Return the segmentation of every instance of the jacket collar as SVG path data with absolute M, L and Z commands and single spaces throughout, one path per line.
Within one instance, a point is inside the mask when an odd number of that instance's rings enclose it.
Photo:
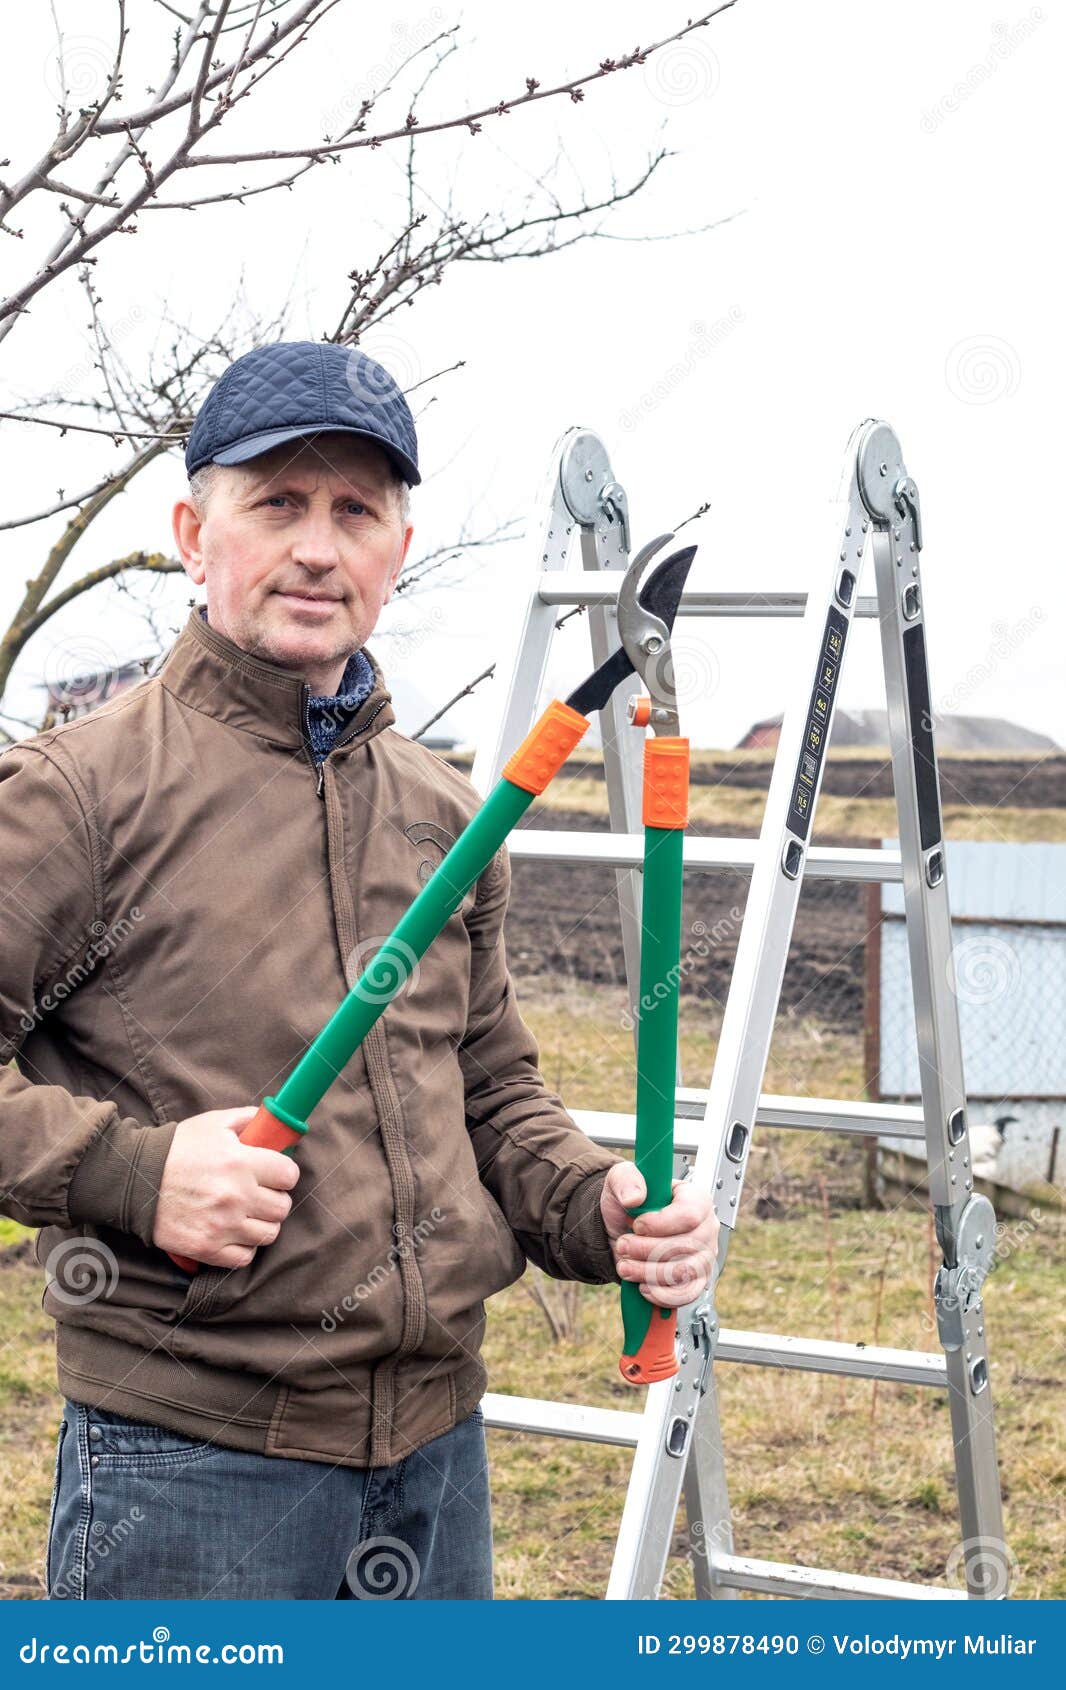
M 253 733 L 294 749 L 307 745 L 305 705 L 310 692 L 306 683 L 292 672 L 250 654 L 208 624 L 195 606 L 157 676 L 167 690 L 185 703 L 237 730 Z M 374 687 L 341 735 L 345 749 L 356 741 L 363 743 L 396 720 L 382 672 L 368 647 L 363 648 L 374 674 Z

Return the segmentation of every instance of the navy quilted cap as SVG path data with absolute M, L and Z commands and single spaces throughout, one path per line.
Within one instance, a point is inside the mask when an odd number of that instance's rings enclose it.
M 279 445 L 322 431 L 351 433 L 375 441 L 385 449 L 409 486 L 420 483 L 415 427 L 410 408 L 393 378 L 382 366 L 359 351 L 324 342 L 279 342 L 252 350 L 234 362 L 212 388 L 197 414 L 186 448 L 186 466 L 190 476 L 206 464 L 238 465 Z

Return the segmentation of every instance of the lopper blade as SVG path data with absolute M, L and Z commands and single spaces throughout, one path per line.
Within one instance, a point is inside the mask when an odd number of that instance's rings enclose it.
M 664 623 L 668 631 L 672 628 L 696 549 L 694 545 L 675 552 L 658 564 L 649 577 L 639 595 L 640 604 Z M 566 703 L 586 717 L 594 710 L 603 709 L 622 680 L 635 673 L 634 664 L 621 646 L 567 697 Z

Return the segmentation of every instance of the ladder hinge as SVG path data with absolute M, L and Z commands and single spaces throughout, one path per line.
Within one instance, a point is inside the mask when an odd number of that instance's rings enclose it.
M 623 487 L 617 481 L 609 481 L 603 487 L 600 494 L 600 501 L 609 520 L 619 521 L 621 531 L 622 549 L 627 555 L 630 549 L 629 517 L 627 496 Z
M 920 552 L 923 545 L 919 493 L 914 477 L 906 476 L 899 480 L 894 490 L 896 503 L 901 513 L 910 515 L 913 525 L 915 545 Z
M 691 1321 L 691 1335 L 694 1352 L 698 1348 L 702 1354 L 701 1369 L 694 1388 L 701 1397 L 706 1393 L 709 1374 L 718 1336 L 718 1322 L 711 1303 L 705 1302 L 699 1305 L 693 1313 Z
M 945 1350 L 958 1350 L 966 1343 L 965 1318 L 981 1307 L 981 1289 L 991 1267 L 996 1243 L 994 1208 L 987 1198 L 979 1194 L 970 1198 L 959 1220 L 955 1235 L 955 1263 L 950 1265 L 946 1263 L 938 1270 L 934 1283 L 934 1300 L 940 1341 Z

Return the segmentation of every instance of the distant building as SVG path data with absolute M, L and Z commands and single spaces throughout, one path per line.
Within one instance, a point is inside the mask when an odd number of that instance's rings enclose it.
M 934 729 L 938 748 L 943 752 L 1007 753 L 1057 751 L 1061 749 L 1050 737 L 1000 718 L 943 714 L 935 718 Z M 888 747 L 887 713 L 882 710 L 855 710 L 837 709 L 830 744 L 838 748 L 882 750 Z M 754 723 L 738 743 L 737 749 L 776 749 L 783 717 L 779 714 Z
M 149 665 L 153 659 L 131 661 L 103 671 L 86 672 L 63 679 L 47 681 L 43 686 L 48 702 L 44 727 L 52 725 L 57 719 L 64 720 L 87 714 L 128 687 L 144 679 Z

